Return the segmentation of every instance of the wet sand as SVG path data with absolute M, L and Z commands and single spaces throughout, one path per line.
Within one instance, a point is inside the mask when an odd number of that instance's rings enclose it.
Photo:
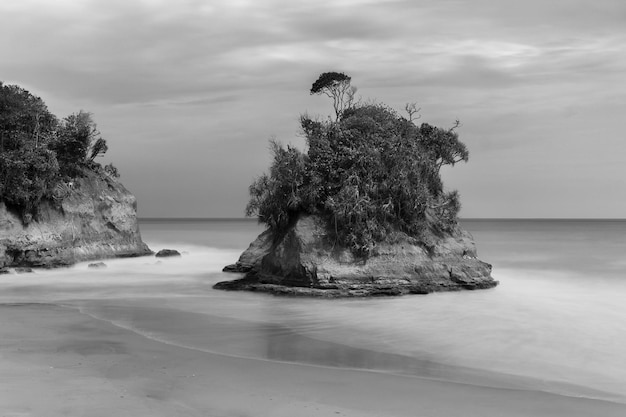
M 527 390 L 493 388 L 383 373 L 285 363 L 234 357 L 188 349 L 159 342 L 81 313 L 76 309 L 49 304 L 0 304 L 0 408 L 2 417 L 31 416 L 55 417 L 60 416 L 130 416 L 137 417 L 218 416 L 447 416 L 626 416 L 626 405 L 607 401 L 570 397 Z

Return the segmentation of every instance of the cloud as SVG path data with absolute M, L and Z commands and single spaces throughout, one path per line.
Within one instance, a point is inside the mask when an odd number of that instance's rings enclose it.
M 592 155 L 591 163 L 579 164 L 581 173 L 600 184 L 602 175 L 626 177 L 626 168 L 605 170 L 601 156 L 584 147 L 567 145 L 592 140 L 613 156 L 626 152 L 619 140 L 622 129 L 618 122 L 626 108 L 626 87 L 622 80 L 626 67 L 626 3 L 620 0 L 529 0 L 522 2 L 510 0 L 326 0 L 298 2 L 284 0 L 224 1 L 104 0 L 69 1 L 24 0 L 0 3 L 1 50 L 0 79 L 22 85 L 41 96 L 60 117 L 81 109 L 93 112 L 101 130 L 110 143 L 110 156 L 142 203 L 144 215 L 228 215 L 232 203 L 244 207 L 247 184 L 268 166 L 267 139 L 274 134 L 284 142 L 302 144 L 297 123 L 299 113 L 328 115 L 333 110 L 324 97 L 308 96 L 310 85 L 321 72 L 334 70 L 349 73 L 360 93 L 402 110 L 405 102 L 417 101 L 422 108 L 423 121 L 447 127 L 458 117 L 463 124 L 460 133 L 472 151 L 472 161 L 464 168 L 465 178 L 451 176 L 451 187 L 460 181 L 468 216 L 479 216 L 486 205 L 505 210 L 497 195 L 509 192 L 510 184 L 532 194 L 532 183 L 541 180 L 532 168 L 553 166 L 557 157 L 579 162 Z M 190 203 L 184 209 L 167 199 L 167 181 L 190 184 L 177 190 L 177 198 Z M 574 173 L 574 167 L 566 165 L 559 181 Z M 228 203 L 208 203 L 206 195 Z

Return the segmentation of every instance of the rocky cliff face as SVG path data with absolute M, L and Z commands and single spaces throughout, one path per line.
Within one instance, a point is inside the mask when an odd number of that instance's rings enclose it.
M 477 259 L 475 245 L 470 234 L 458 229 L 444 236 L 428 235 L 427 242 L 420 242 L 400 233 L 392 241 L 380 243 L 367 259 L 355 257 L 348 249 L 340 247 L 329 241 L 325 222 L 317 216 L 302 216 L 283 236 L 275 236 L 269 231 L 262 233 L 241 256 L 236 264 L 225 267 L 225 271 L 246 273 L 242 279 L 215 284 L 216 289 L 263 291 L 279 294 L 343 297 L 385 295 L 422 294 L 438 291 L 449 291 L 465 289 L 484 289 L 496 286 L 498 282 L 491 277 L 491 265 Z
M 40 207 L 38 216 L 25 226 L 19 215 L 7 209 L 4 203 L 0 202 L 0 269 L 4 267 L 21 267 L 25 266 L 48 267 L 68 265 L 81 261 L 105 258 L 139 256 L 152 253 L 146 244 L 142 242 L 136 218 L 136 199 L 116 180 L 107 176 L 88 172 L 85 177 L 75 180 L 71 187 L 65 187 L 63 198 L 56 201 L 44 201 Z

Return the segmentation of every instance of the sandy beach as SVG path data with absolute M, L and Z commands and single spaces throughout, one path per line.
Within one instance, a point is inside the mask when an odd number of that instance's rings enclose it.
M 626 405 L 607 401 L 569 397 L 527 390 L 501 389 L 375 372 L 285 363 L 234 357 L 188 349 L 159 342 L 84 314 L 73 308 L 51 304 L 0 304 L 0 408 L 2 417 L 31 416 L 152 416 L 446 416 L 626 416 Z

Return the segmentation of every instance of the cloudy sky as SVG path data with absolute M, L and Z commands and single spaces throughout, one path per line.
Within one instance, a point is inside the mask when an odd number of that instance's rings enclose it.
M 102 162 L 118 166 L 124 183 L 138 198 L 141 217 L 243 217 L 249 183 L 269 166 L 268 138 L 303 147 L 297 124 L 300 113 L 331 115 L 333 107 L 326 97 L 309 96 L 310 86 L 323 71 L 343 71 L 351 76 L 361 98 L 379 100 L 401 111 L 406 102 L 418 102 L 423 121 L 445 127 L 460 119 L 460 136 L 470 149 L 470 161 L 444 172 L 446 187 L 460 190 L 464 217 L 626 217 L 626 2 L 622 0 L 178 0 L 0 0 L 0 81 L 21 86 L 42 98 L 59 118 L 82 109 L 92 113 L 111 149 Z

